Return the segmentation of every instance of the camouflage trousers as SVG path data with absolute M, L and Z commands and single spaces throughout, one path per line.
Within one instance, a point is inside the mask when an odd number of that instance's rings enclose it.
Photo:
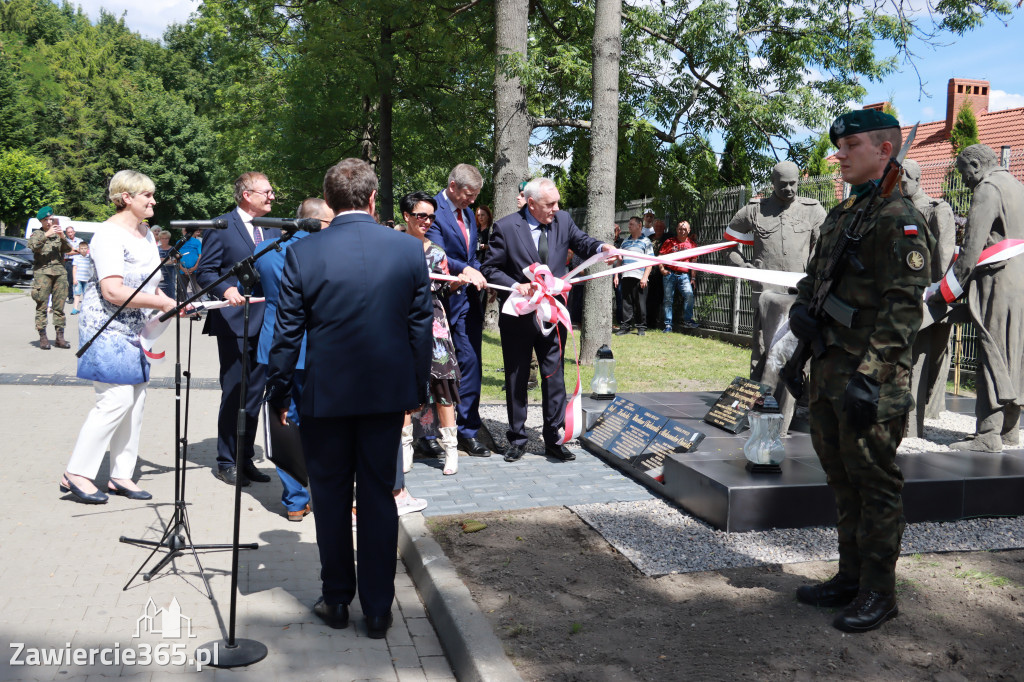
M 64 329 L 66 322 L 64 309 L 68 293 L 68 280 L 66 274 L 63 270 L 58 274 L 50 274 L 35 272 L 31 290 L 31 298 L 36 303 L 35 322 L 35 328 L 41 331 L 47 328 L 47 316 L 48 300 L 52 299 L 52 313 L 54 328 L 59 329 Z
M 859 580 L 861 590 L 895 593 L 895 569 L 905 525 L 902 500 L 903 476 L 895 461 L 896 451 L 901 441 L 907 419 L 905 413 L 871 425 L 865 432 L 856 432 L 851 429 L 842 405 L 847 383 L 859 364 L 859 359 L 832 347 L 823 358 L 812 361 L 811 370 L 809 408 L 812 442 L 836 499 L 840 574 Z

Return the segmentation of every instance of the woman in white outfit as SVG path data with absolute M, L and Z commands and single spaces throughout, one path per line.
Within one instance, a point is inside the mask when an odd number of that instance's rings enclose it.
M 96 504 L 106 503 L 109 497 L 94 484 L 105 452 L 110 449 L 110 475 L 107 485 L 108 492 L 140 500 L 151 499 L 151 495 L 139 488 L 133 480 L 137 458 L 146 389 L 149 378 L 149 362 L 139 340 L 139 332 L 151 316 L 150 310 L 171 311 L 176 302 L 159 290 L 160 277 L 158 273 L 108 326 L 78 361 L 78 377 L 93 380 L 97 402 L 87 416 L 60 484 L 60 492 L 69 493 L 82 502 Z M 155 240 L 143 222 L 153 215 L 155 185 L 148 176 L 134 171 L 121 170 L 110 181 L 109 197 L 118 210 L 105 224 L 117 228 L 99 231 L 90 243 L 95 272 L 86 287 L 79 327 L 79 346 L 87 342 L 103 324 L 157 266 L 160 260 Z

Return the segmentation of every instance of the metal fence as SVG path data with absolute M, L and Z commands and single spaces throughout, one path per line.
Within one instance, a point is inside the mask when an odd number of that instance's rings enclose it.
M 695 316 L 704 328 L 746 335 L 752 332 L 753 312 L 751 306 L 750 286 L 747 282 L 726 277 L 702 273 L 696 278 L 695 295 Z M 741 186 L 715 190 L 702 199 L 701 208 L 695 216 L 682 216 L 666 210 L 660 217 L 672 231 L 680 219 L 690 220 L 692 233 L 699 244 L 722 242 L 725 230 L 735 213 L 752 198 L 765 196 L 772 191 L 770 184 L 762 186 Z M 950 203 L 958 217 L 957 244 L 963 241 L 962 225 L 970 205 L 971 193 L 956 170 L 953 159 L 921 164 L 921 188 L 930 196 L 943 198 Z M 836 174 L 802 178 L 798 190 L 799 195 L 816 199 L 828 212 L 849 195 L 849 186 Z M 959 367 L 972 372 L 976 367 L 977 341 L 973 323 L 959 324 Z M 672 206 L 674 202 L 666 198 L 635 201 L 615 213 L 615 220 L 624 226 L 630 215 L 640 215 L 647 207 Z M 1004 151 L 999 162 L 1024 183 L 1024 149 L 1011 154 Z M 725 251 L 702 257 L 703 263 L 728 264 Z M 580 226 L 586 223 L 586 209 L 570 209 L 574 219 Z M 752 247 L 740 246 L 747 258 L 752 257 Z M 958 336 L 954 331 L 951 344 Z

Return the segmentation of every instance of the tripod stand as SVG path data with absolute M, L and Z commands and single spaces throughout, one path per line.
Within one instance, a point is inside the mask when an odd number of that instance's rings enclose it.
M 196 551 L 233 551 L 233 574 L 237 572 L 237 549 L 258 549 L 258 543 L 238 544 L 238 521 L 240 510 L 240 488 L 236 485 L 235 530 L 234 542 L 227 544 L 209 544 L 195 545 L 192 540 L 185 495 L 188 407 L 189 403 L 191 372 L 191 326 L 189 345 L 189 369 L 186 373 L 186 400 L 183 430 L 181 403 L 181 311 L 222 282 L 233 276 L 239 277 L 245 288 L 244 314 L 247 334 L 251 292 L 257 280 L 257 275 L 252 269 L 252 262 L 270 250 L 279 248 L 275 242 L 265 249 L 237 264 L 215 282 L 183 301 L 180 291 L 176 289 L 177 307 L 159 317 L 162 322 L 174 315 L 176 320 L 175 413 L 175 497 L 173 514 L 160 540 L 156 541 L 121 537 L 121 542 L 153 549 L 122 589 L 127 589 L 158 551 L 165 548 L 167 552 L 148 572 L 142 574 L 144 580 L 148 581 L 173 560 L 187 552 L 191 552 L 204 583 L 208 598 L 213 599 L 212 591 Z M 244 434 L 244 405 L 240 405 L 240 428 Z M 240 445 L 244 440 L 239 436 L 236 443 L 236 457 L 240 456 Z M 183 244 L 183 239 L 168 254 L 161 265 Z M 247 366 L 243 365 L 243 392 L 248 370 Z M 247 351 L 248 338 L 245 338 L 243 350 Z M 235 582 L 233 575 L 233 591 Z

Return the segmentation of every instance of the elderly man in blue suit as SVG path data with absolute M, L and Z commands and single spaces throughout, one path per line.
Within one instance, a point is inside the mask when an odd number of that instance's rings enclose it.
M 328 170 L 324 183 L 324 199 L 337 215 L 327 228 L 292 245 L 287 252 L 281 284 L 274 341 L 269 358 L 267 400 L 282 423 L 286 424 L 294 370 L 306 337 L 306 379 L 299 406 L 301 437 L 315 510 L 314 518 L 321 563 L 322 596 L 313 609 L 332 629 L 348 627 L 348 606 L 357 592 L 370 638 L 383 638 L 391 624 L 398 531 L 398 513 L 393 494 L 404 413 L 426 402 L 432 352 L 433 313 L 431 291 L 421 243 L 377 224 L 373 219 L 378 181 L 369 163 L 347 158 Z M 356 482 L 358 555 L 354 557 L 350 515 Z
M 481 351 L 483 323 L 483 312 L 479 292 L 486 287 L 486 280 L 480 271 L 481 266 L 477 256 L 478 230 L 474 212 L 468 208 L 476 199 L 483 185 L 483 179 L 478 169 L 470 164 L 459 164 L 450 173 L 447 187 L 436 195 L 437 206 L 435 223 L 427 233 L 427 237 L 445 250 L 451 275 L 466 274 L 471 284 L 460 288 L 444 302 L 461 375 L 457 413 L 457 431 L 459 448 L 471 456 L 488 457 L 490 452 L 477 437 L 482 425 L 479 409 L 482 374 Z
M 259 470 L 252 461 L 261 400 L 263 395 L 265 378 L 263 367 L 257 364 L 257 349 L 263 321 L 264 303 L 250 304 L 248 334 L 248 374 L 246 396 L 241 395 L 244 325 L 243 306 L 244 300 L 238 281 L 229 279 L 214 288 L 211 294 L 227 301 L 231 306 L 209 312 L 203 333 L 217 337 L 222 393 L 218 418 L 217 477 L 233 486 L 239 476 L 243 485 L 248 485 L 250 480 L 266 483 L 271 478 Z M 259 172 L 246 172 L 237 178 L 234 185 L 235 210 L 218 217 L 229 222 L 226 230 L 206 230 L 203 241 L 203 253 L 195 274 L 198 283 L 205 288 L 229 271 L 238 262 L 252 255 L 263 241 L 279 238 L 279 230 L 254 227 L 251 221 L 270 212 L 275 193 L 267 177 Z M 235 462 L 237 419 L 240 401 L 244 401 L 245 423 L 242 462 Z M 262 291 L 257 284 L 252 296 L 262 296 Z
M 524 192 L 526 203 L 520 210 L 497 221 L 493 227 L 488 253 L 482 269 L 490 282 L 515 288 L 524 296 L 530 296 L 537 286 L 529 281 L 523 270 L 534 263 L 546 264 L 555 277 L 565 277 L 568 249 L 584 259 L 613 248 L 589 236 L 579 229 L 567 212 L 559 210 L 560 195 L 553 181 L 539 177 L 527 183 Z M 514 462 L 522 457 L 528 440 L 525 425 L 527 413 L 527 389 L 531 354 L 536 351 L 542 379 L 545 455 L 564 461 L 576 459 L 571 451 L 558 444 L 564 427 L 566 399 L 563 372 L 563 350 L 559 342 L 565 339 L 565 331 L 543 335 L 534 315 L 516 316 L 503 313 L 499 319 L 504 365 L 508 389 L 506 400 L 509 424 L 507 435 L 509 446 L 504 455 L 505 461 Z

